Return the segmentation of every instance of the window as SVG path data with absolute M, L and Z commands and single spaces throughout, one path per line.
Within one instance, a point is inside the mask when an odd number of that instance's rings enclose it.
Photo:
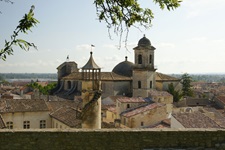
M 23 128 L 25 129 L 29 129 L 30 127 L 30 121 L 24 121 L 23 124 Z
M 153 63 L 152 62 L 152 55 L 150 53 L 149 60 L 149 64 Z
M 40 120 L 40 129 L 45 128 L 46 128 L 46 120 Z
M 8 129 L 13 129 L 13 122 L 9 121 L 11 122 L 6 122 L 6 125 Z
M 150 81 L 150 88 L 152 88 L 152 81 Z
M 138 81 L 138 88 L 141 88 L 141 81 Z
M 138 56 L 138 64 L 142 64 L 142 55 L 140 53 Z
M 130 104 L 127 104 L 127 108 L 130 108 Z
M 141 126 L 144 126 L 144 122 L 141 122 Z

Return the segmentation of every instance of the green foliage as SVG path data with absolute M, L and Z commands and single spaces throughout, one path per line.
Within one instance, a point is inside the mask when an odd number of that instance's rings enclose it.
M 51 83 L 45 86 L 42 86 L 37 83 L 38 82 L 34 82 L 29 84 L 26 86 L 33 88 L 34 89 L 38 89 L 40 93 L 44 94 L 45 95 L 49 95 L 51 91 L 52 90 L 56 87 L 57 83 Z
M 173 101 L 176 102 L 177 102 L 181 99 L 182 95 L 180 92 L 181 91 L 176 91 L 174 87 L 173 83 L 171 83 L 168 85 L 168 90 L 166 91 L 173 95 Z
M 151 26 L 151 21 L 154 17 L 153 12 L 148 8 L 142 8 L 140 5 L 138 0 L 94 0 L 94 4 L 96 5 L 96 9 L 98 17 L 99 22 L 103 21 L 106 22 L 108 30 L 113 28 L 116 34 L 120 33 L 120 38 L 122 35 L 123 31 L 127 30 L 127 35 L 131 26 L 137 27 L 136 26 L 137 24 L 144 27 L 146 29 L 150 28 Z M 183 0 L 154 0 L 152 1 L 159 5 L 162 10 L 166 7 L 168 10 L 172 10 L 180 6 L 181 1 Z M 125 25 L 125 30 L 124 28 Z
M 183 96 L 193 96 L 193 92 L 191 88 L 191 85 L 192 79 L 190 75 L 186 73 L 184 73 L 181 78 L 183 80 L 181 80 Z
M 20 32 L 27 34 L 27 31 L 31 31 L 31 28 L 35 26 L 36 26 L 37 22 L 38 24 L 39 22 L 38 20 L 34 18 L 34 12 L 33 14 L 34 6 L 31 6 L 31 8 L 28 14 L 24 14 L 26 15 L 19 21 L 19 24 L 14 31 L 10 41 L 5 40 L 5 44 L 4 48 L 0 50 L 0 59 L 4 60 L 5 62 L 7 55 L 13 55 L 13 47 L 11 46 L 15 45 L 19 46 L 22 49 L 26 51 L 29 51 L 30 47 L 37 49 L 37 48 L 34 43 L 31 43 L 26 41 L 22 39 L 19 39 L 17 38 Z

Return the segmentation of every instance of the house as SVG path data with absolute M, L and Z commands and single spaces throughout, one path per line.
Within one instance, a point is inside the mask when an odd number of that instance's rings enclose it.
M 2 116 L 7 127 L 8 128 L 13 129 L 17 129 L 42 128 L 51 128 L 51 120 L 49 114 L 49 110 L 44 100 L 37 100 L 17 99 L 1 99 L 0 102 L 0 113 Z
M 169 93 L 165 91 L 159 91 L 152 89 L 153 90 L 149 90 L 149 98 L 153 99 L 151 100 L 157 103 L 159 103 L 166 104 L 167 108 L 167 114 L 171 113 L 172 112 L 173 104 L 173 96 Z
M 130 109 L 131 108 L 135 108 L 141 105 L 149 103 L 146 101 L 141 97 L 119 97 L 121 98 L 117 98 L 116 103 L 116 107 L 117 119 L 120 119 L 120 114 L 126 110 Z
M 133 109 L 130 109 L 121 113 L 121 122 L 122 124 L 131 128 L 142 128 L 150 126 L 155 124 L 167 118 L 168 116 L 168 114 L 166 112 L 166 104 L 158 103 L 152 103 L 150 104 L 145 104 Z
M 35 129 L 44 128 L 80 128 L 81 124 L 80 113 L 81 103 L 77 101 L 64 100 L 62 101 L 48 101 L 36 99 L 35 100 L 31 99 L 0 99 L 0 114 L 2 118 L 2 120 L 0 117 L 0 127 L 4 127 L 4 124 L 7 128 L 12 129 L 27 129 L 31 128 Z

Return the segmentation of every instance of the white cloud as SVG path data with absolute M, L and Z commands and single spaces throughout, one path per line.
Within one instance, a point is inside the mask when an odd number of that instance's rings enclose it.
M 78 45 L 77 44 L 76 49 L 80 51 L 87 50 L 91 51 L 92 50 L 96 48 L 94 47 L 92 47 L 91 44 L 81 44 L 83 45 Z

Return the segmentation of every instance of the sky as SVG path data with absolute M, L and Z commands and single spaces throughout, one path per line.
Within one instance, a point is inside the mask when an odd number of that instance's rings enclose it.
M 95 61 L 102 69 L 102 71 L 110 71 L 119 63 L 125 60 L 126 55 L 129 61 L 134 62 L 134 53 L 133 49 L 144 34 L 150 40 L 152 45 L 156 48 L 155 53 L 155 63 L 158 72 L 169 74 L 180 74 L 187 73 L 191 74 L 206 73 L 225 73 L 225 21 L 224 17 L 225 11 L 225 0 L 183 0 L 180 7 L 173 11 L 161 10 L 158 5 L 152 3 L 152 0 L 139 0 L 141 6 L 151 8 L 154 14 L 151 28 L 147 30 L 143 29 L 131 28 L 129 32 L 127 44 L 128 51 L 124 45 L 124 36 L 120 49 L 118 49 L 119 41 L 119 37 L 111 31 L 111 35 L 112 39 L 110 39 L 105 22 L 99 22 L 97 18 L 95 6 L 91 0 L 80 1 L 69 0 L 65 1 L 59 0 L 38 1 L 32 0 L 16 0 L 13 4 L 0 2 L 0 49 L 3 48 L 5 39 L 9 40 L 20 19 L 29 11 L 31 5 L 35 5 L 35 18 L 41 22 L 26 35 L 22 35 L 19 37 L 35 44 L 39 50 L 31 49 L 27 52 L 18 47 L 14 47 L 14 55 L 8 56 L 6 61 L 0 60 L 0 73 L 57 73 L 57 67 L 65 61 L 69 54 L 69 60 L 77 63 L 79 68 L 83 67 L 90 57 L 90 51 L 92 50 Z M 96 45 L 92 49 L 91 45 Z

